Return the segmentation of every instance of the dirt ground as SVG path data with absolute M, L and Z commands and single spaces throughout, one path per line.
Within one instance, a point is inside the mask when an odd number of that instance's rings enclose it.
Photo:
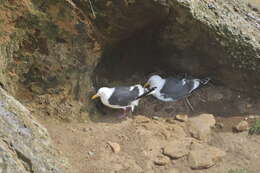
M 259 148 L 260 144 L 260 136 L 249 136 L 247 132 L 237 133 L 232 133 L 232 128 L 246 117 L 253 116 L 255 118 L 247 120 L 251 123 L 260 118 L 260 100 L 248 97 L 240 92 L 230 90 L 226 88 L 209 85 L 193 94 L 189 99 L 194 109 L 193 112 L 184 100 L 173 103 L 165 103 L 157 100 L 150 96 L 142 100 L 136 111 L 126 119 L 119 119 L 117 115 L 120 111 L 110 109 L 100 106 L 103 114 L 98 118 L 94 118 L 90 121 L 85 123 L 65 123 L 54 119 L 43 117 L 38 117 L 40 121 L 48 130 L 56 147 L 62 155 L 68 158 L 72 166 L 68 173 L 142 173 L 172 173 L 177 170 L 181 173 L 226 173 L 231 169 L 244 168 L 253 173 L 260 173 L 260 152 Z M 208 169 L 198 170 L 192 170 L 187 163 L 187 158 L 183 157 L 177 160 L 172 160 L 164 166 L 159 166 L 154 164 L 154 160 L 162 155 L 161 149 L 163 145 L 173 138 L 177 134 L 183 134 L 180 132 L 171 130 L 172 126 L 176 123 L 172 124 L 175 115 L 180 114 L 186 114 L 190 117 L 196 116 L 202 113 L 209 113 L 214 115 L 218 124 L 224 123 L 224 128 L 214 128 L 212 136 L 209 144 L 217 147 L 227 152 L 227 154 L 221 162 Z M 109 141 L 118 143 L 121 149 L 119 153 L 114 153 L 108 143 Z M 148 117 L 148 122 L 139 123 L 135 117 L 140 114 Z M 182 127 L 181 122 L 178 126 Z

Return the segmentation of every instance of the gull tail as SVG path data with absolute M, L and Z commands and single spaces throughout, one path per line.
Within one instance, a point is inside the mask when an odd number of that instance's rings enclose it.
M 134 100 L 137 100 L 148 95 L 154 91 L 157 87 L 154 87 L 150 89 L 146 92 L 145 92 L 141 95 L 135 98 L 137 99 Z
M 205 85 L 211 80 L 208 76 L 207 78 L 201 79 L 200 78 L 200 82 L 199 80 L 201 86 Z

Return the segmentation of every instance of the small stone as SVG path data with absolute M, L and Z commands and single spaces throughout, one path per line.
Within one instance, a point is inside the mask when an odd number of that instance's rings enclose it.
M 135 115 L 135 119 L 134 117 L 136 123 L 146 123 L 150 122 L 150 119 L 144 116 L 140 115 L 136 116 Z
M 188 115 L 184 114 L 179 114 L 177 115 L 176 115 L 175 119 L 180 121 L 183 122 L 187 121 L 188 119 Z
M 169 163 L 170 161 L 171 160 L 167 157 L 163 156 L 159 156 L 154 160 L 154 164 L 158 165 L 159 166 L 163 166 Z
M 83 132 L 87 132 L 89 130 L 87 128 L 83 128 L 82 130 Z
M 76 129 L 72 127 L 68 129 L 70 130 L 70 131 L 74 133 L 75 131 L 76 133 Z
M 219 122 L 215 124 L 216 127 L 221 129 L 224 128 L 224 124 Z
M 255 119 L 257 117 L 252 115 L 251 115 L 247 118 L 251 119 Z
M 117 143 L 111 142 L 109 141 L 108 143 L 113 151 L 114 153 L 118 153 L 121 149 L 119 144 Z
M 152 119 L 157 120 L 161 119 L 157 116 L 153 116 Z
M 183 138 L 185 139 L 174 140 L 169 143 L 164 147 L 163 152 L 164 155 L 168 156 L 173 159 L 177 159 L 184 156 L 188 154 L 190 145 L 191 145 L 192 139 L 193 138 Z
M 235 130 L 238 132 L 240 132 L 245 131 L 249 129 L 249 125 L 247 121 L 243 120 L 244 121 L 239 122 L 239 124 L 235 126 Z
M 172 119 L 166 119 L 166 122 L 170 124 L 176 124 L 176 120 Z
M 114 2 L 110 1 L 107 1 L 106 5 L 107 7 L 112 6 L 110 5 Z
M 246 106 L 247 108 L 251 108 L 252 106 L 252 104 L 247 104 Z
M 88 152 L 89 156 L 93 156 L 94 154 L 94 152 L 90 151 Z

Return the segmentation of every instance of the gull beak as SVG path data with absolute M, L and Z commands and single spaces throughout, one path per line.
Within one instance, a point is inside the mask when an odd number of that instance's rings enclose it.
M 149 88 L 150 86 L 150 84 L 149 83 L 145 83 L 144 88 Z
M 96 93 L 95 95 L 94 95 L 90 98 L 93 100 L 99 97 Z

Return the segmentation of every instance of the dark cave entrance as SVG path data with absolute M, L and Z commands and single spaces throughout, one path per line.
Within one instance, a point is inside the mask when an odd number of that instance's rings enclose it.
M 120 86 L 124 86 L 138 84 L 144 84 L 152 74 L 159 74 L 164 77 L 170 76 L 183 75 L 185 74 L 196 78 L 211 77 L 213 81 L 207 86 L 197 91 L 190 96 L 189 100 L 194 108 L 192 112 L 185 99 L 175 102 L 162 102 L 150 96 L 141 100 L 133 115 L 141 114 L 148 116 L 169 117 L 173 117 L 178 114 L 196 115 L 202 113 L 209 113 L 221 116 L 229 116 L 249 114 L 257 114 L 260 110 L 260 99 L 254 100 L 247 95 L 240 92 L 232 90 L 221 82 L 223 76 L 215 74 L 219 68 L 225 68 L 225 66 L 221 67 L 220 63 L 206 52 L 198 51 L 198 43 L 193 45 L 187 49 L 181 50 L 168 46 L 163 48 L 158 37 L 160 30 L 153 30 L 149 32 L 143 32 L 136 34 L 130 38 L 112 46 L 107 46 L 103 53 L 102 57 L 96 68 L 92 79 L 95 89 L 105 86 L 109 87 Z M 102 104 L 98 104 L 99 109 L 102 114 L 108 114 L 114 116 L 117 110 L 112 110 L 103 106 Z M 211 50 L 211 54 L 218 54 L 218 49 Z

